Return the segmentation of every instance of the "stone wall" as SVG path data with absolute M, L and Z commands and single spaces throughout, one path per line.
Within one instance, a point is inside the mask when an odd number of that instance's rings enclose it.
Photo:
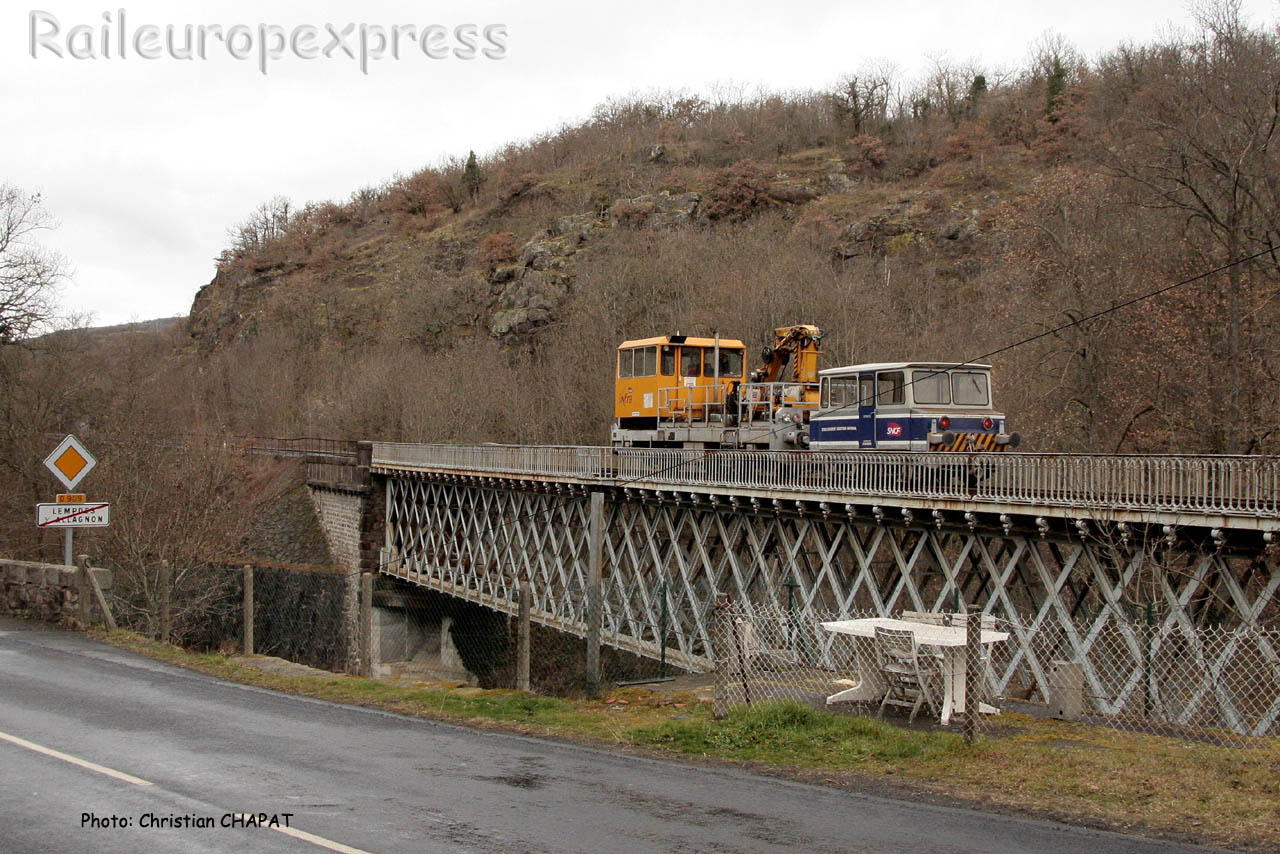
M 344 669 L 353 674 L 359 670 L 358 626 L 360 577 L 363 572 L 377 573 L 380 550 L 383 543 L 384 493 L 380 485 L 356 485 L 346 486 L 310 483 L 309 491 L 335 567 L 345 572 L 342 602 L 342 635 L 349 639 L 344 657 Z
M 368 493 L 363 490 L 344 490 L 312 486 L 309 491 L 335 566 L 353 573 L 359 573 L 361 569 L 362 533 Z
M 27 616 L 38 620 L 75 626 L 82 626 L 80 606 L 80 573 L 76 567 L 11 560 L 0 560 L 0 613 Z M 111 588 L 111 570 L 93 567 L 92 571 L 105 594 Z

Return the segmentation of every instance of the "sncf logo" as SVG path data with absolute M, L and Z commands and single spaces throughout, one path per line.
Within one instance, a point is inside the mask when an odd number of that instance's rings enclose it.
M 903 429 L 901 425 L 895 422 L 889 422 L 886 426 L 886 434 L 890 437 L 900 437 L 903 433 Z

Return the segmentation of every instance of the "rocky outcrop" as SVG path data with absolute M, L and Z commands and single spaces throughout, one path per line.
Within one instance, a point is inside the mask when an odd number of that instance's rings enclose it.
M 868 254 L 882 254 L 886 252 L 890 240 L 901 235 L 910 234 L 915 231 L 911 224 L 901 215 L 907 206 L 900 203 L 864 221 L 849 223 L 841 232 L 834 251 L 838 256 L 846 259 Z
M 589 213 L 560 217 L 554 227 L 532 239 L 523 246 L 517 263 L 496 268 L 488 275 L 493 299 L 488 325 L 490 334 L 495 337 L 524 334 L 553 320 L 555 312 L 571 293 L 573 276 L 569 268 L 575 255 L 587 249 L 587 244 L 597 230 L 618 227 L 676 228 L 689 225 L 697 218 L 701 196 L 692 192 L 673 195 L 665 191 L 629 199 L 618 199 L 599 216 Z
M 211 351 L 221 344 L 232 340 L 254 325 L 252 303 L 271 293 L 275 285 L 275 273 L 250 272 L 220 268 L 211 282 L 199 289 L 193 302 L 187 322 L 188 332 L 204 351 Z
M 978 224 L 982 212 L 976 209 L 966 210 L 952 210 L 946 220 L 936 229 L 936 236 L 938 240 L 953 245 L 966 245 L 978 239 L 983 234 Z M 999 197 L 993 197 L 989 201 L 993 204 Z
M 508 283 L 499 294 L 489 320 L 489 329 L 491 336 L 498 337 L 527 332 L 552 320 L 554 311 L 566 300 L 570 292 L 570 276 L 562 272 L 547 272 L 526 268 L 518 270 L 519 275 Z
M 883 212 L 860 221 L 851 222 L 843 228 L 834 248 L 837 257 L 848 259 L 863 255 L 879 255 L 899 249 L 904 242 L 928 241 L 931 236 L 933 241 L 944 248 L 968 245 L 981 236 L 981 230 L 977 224 L 980 214 L 978 210 L 963 211 L 959 210 L 912 212 L 914 199 L 904 198 L 884 208 Z
M 645 227 L 653 229 L 675 228 L 689 225 L 697 218 L 702 197 L 693 191 L 673 195 L 667 191 L 657 193 L 626 199 L 617 199 L 604 213 L 604 217 L 612 227 Z
M 326 256 L 328 267 L 303 262 L 228 266 L 196 295 L 187 323 L 189 334 L 204 353 L 256 334 L 260 325 L 303 318 L 318 334 L 359 334 L 359 318 L 395 305 L 399 295 L 384 292 L 389 283 L 412 293 L 421 271 L 468 283 L 465 313 L 452 312 L 447 305 L 464 302 L 445 289 L 436 289 L 420 303 L 427 320 L 420 324 L 435 341 L 453 329 L 480 329 L 497 338 L 527 334 L 555 320 L 574 289 L 574 261 L 604 229 L 673 230 L 709 223 L 725 194 L 735 192 L 713 181 L 706 193 L 663 191 L 630 197 L 620 197 L 592 211 L 558 217 L 551 226 L 511 252 L 512 238 L 502 252 L 475 251 L 470 230 L 441 229 L 439 234 L 402 240 L 369 240 Z M 901 250 L 934 240 L 945 248 L 961 247 L 980 236 L 973 217 L 956 211 L 919 212 L 915 196 L 887 206 L 874 216 L 845 225 L 832 251 L 841 259 Z M 790 173 L 753 165 L 750 202 L 739 205 L 743 217 L 768 209 L 803 206 L 830 193 L 846 192 L 862 181 L 842 158 L 805 160 Z M 500 195 L 499 210 L 542 190 L 533 176 L 523 176 Z M 648 153 L 656 163 L 670 155 L 660 143 Z M 295 289 L 312 302 L 285 305 Z M 495 267 L 475 265 L 486 257 L 501 259 Z M 831 206 L 817 214 L 830 223 Z
M 846 168 L 843 160 L 836 158 L 827 161 L 825 165 L 826 173 L 824 177 L 825 183 L 824 192 L 831 193 L 848 192 L 858 185 L 858 181 L 851 179 L 846 173 Z
M 488 277 L 493 297 L 488 325 L 490 334 L 495 337 L 526 333 L 551 321 L 555 311 L 568 297 L 571 291 L 572 275 L 566 268 L 573 256 L 584 249 L 593 230 L 607 226 L 591 214 L 559 217 L 555 227 L 532 239 L 523 246 L 517 264 L 497 267 Z
M 807 184 L 788 182 L 772 185 L 768 191 L 769 197 L 775 201 L 790 204 L 802 204 L 817 198 L 819 194 L 817 190 Z
M 571 294 L 573 279 L 570 263 L 577 254 L 587 250 L 587 245 L 596 231 L 617 227 L 677 228 L 690 225 L 697 219 L 701 197 L 693 191 L 674 195 L 665 191 L 628 199 L 618 199 L 599 216 L 589 213 L 560 217 L 554 227 L 525 243 L 516 263 L 495 268 L 488 277 L 493 298 L 488 325 L 492 337 L 502 337 L 527 333 L 553 320 L 556 311 Z

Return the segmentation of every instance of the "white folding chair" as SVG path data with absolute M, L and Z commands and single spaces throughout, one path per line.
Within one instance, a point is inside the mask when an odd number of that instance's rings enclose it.
M 932 714 L 939 714 L 938 701 L 940 674 L 933 656 L 921 653 L 913 631 L 875 628 L 875 643 L 878 665 L 886 684 L 886 690 L 877 715 L 882 718 L 885 706 L 894 705 L 910 709 L 909 723 L 913 722 L 921 707 L 927 704 Z

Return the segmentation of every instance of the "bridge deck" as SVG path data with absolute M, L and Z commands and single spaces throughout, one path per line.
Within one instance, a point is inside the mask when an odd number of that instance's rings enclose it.
M 374 443 L 372 465 L 378 473 L 427 472 L 644 490 L 674 490 L 759 501 L 807 501 L 872 504 L 927 511 L 997 514 L 1275 532 L 1280 530 L 1280 458 L 1242 456 L 893 453 L 869 452 L 762 452 L 536 446 L 471 446 Z

